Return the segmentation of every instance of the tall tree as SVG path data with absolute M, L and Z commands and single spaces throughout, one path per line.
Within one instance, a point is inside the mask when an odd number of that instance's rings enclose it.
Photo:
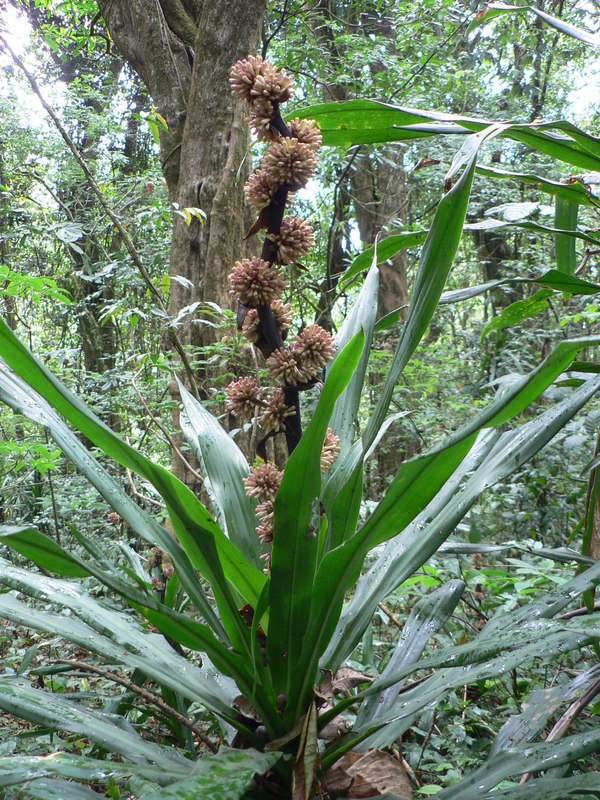
M 233 99 L 228 88 L 228 73 L 232 63 L 257 49 L 266 0 L 233 0 L 227 3 L 196 0 L 100 0 L 98 5 L 112 38 L 121 54 L 141 77 L 166 125 L 160 136 L 160 158 L 171 201 L 181 208 L 197 207 L 205 214 L 204 224 L 194 217 L 189 225 L 179 216 L 175 215 L 170 257 L 170 274 L 178 279 L 171 282 L 169 313 L 174 315 L 194 303 L 208 300 L 229 306 L 226 277 L 233 263 L 241 254 L 244 230 L 242 165 L 248 148 L 248 127 L 242 102 Z M 179 334 L 184 345 L 201 346 L 209 341 L 211 328 L 191 324 L 190 316 Z M 184 478 L 181 463 L 176 461 L 173 468 Z

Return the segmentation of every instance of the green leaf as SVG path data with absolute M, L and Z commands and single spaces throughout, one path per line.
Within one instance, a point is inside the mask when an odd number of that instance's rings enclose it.
M 577 295 L 592 295 L 600 292 L 600 285 L 596 284 L 562 273 L 552 268 L 539 277 L 531 278 L 511 278 L 488 282 L 477 286 L 445 292 L 440 297 L 440 304 L 449 304 L 466 300 L 503 285 L 525 283 L 541 285 L 560 292 Z M 398 312 L 391 312 L 390 316 Z M 385 317 L 381 320 L 383 324 Z
M 204 473 L 208 476 L 213 497 L 219 511 L 225 522 L 226 531 L 229 537 L 244 554 L 248 560 L 256 566 L 260 566 L 260 548 L 256 530 L 256 518 L 253 501 L 246 495 L 243 480 L 248 474 L 249 468 L 245 457 L 234 441 L 221 426 L 217 419 L 200 404 L 179 381 L 179 387 L 185 413 L 181 418 L 180 422 L 183 432 L 203 467 Z
M 600 788 L 600 773 L 591 773 L 587 774 L 576 774 L 566 778 L 558 778 L 548 774 L 529 780 L 525 785 L 518 785 L 508 788 L 497 788 L 483 794 L 478 795 L 478 800 L 565 800 L 570 797 L 580 800 L 582 796 L 591 797 L 591 793 L 597 793 Z
M 454 186 L 440 201 L 432 224 L 422 249 L 418 271 L 414 283 L 403 331 L 379 397 L 363 436 L 365 450 L 373 442 L 386 416 L 395 385 L 426 330 L 436 308 L 456 253 L 461 236 L 468 203 L 478 149 L 485 139 L 496 134 L 497 130 L 487 130 L 482 134 L 468 139 L 469 149 L 466 167 Z M 463 158 L 459 150 L 458 159 Z
M 412 688 L 402 693 L 397 702 L 374 724 L 355 731 L 332 745 L 322 759 L 324 767 L 349 748 L 360 750 L 377 731 L 385 729 L 385 736 L 401 736 L 410 726 L 415 717 L 425 709 L 438 703 L 452 690 L 469 683 L 491 679 L 538 659 L 551 659 L 562 653 L 579 650 L 582 645 L 597 641 L 600 631 L 597 614 L 594 620 L 596 626 L 593 630 L 582 632 L 580 623 L 563 625 L 558 622 L 539 619 L 516 623 L 516 615 L 511 615 L 509 625 L 502 636 L 485 637 L 481 636 L 465 645 L 457 647 L 444 647 L 433 656 L 427 657 L 385 679 L 380 678 L 358 694 L 339 702 L 335 709 L 322 715 L 321 722 L 326 725 L 333 716 L 350 705 L 393 685 L 415 671 L 430 670 L 435 667 L 443 667 Z
M 85 577 L 90 575 L 89 571 L 77 560 L 49 537 L 30 526 L 18 526 L 0 525 L 0 544 L 4 544 L 40 566 L 46 570 L 67 577 Z
M 531 296 L 523 300 L 516 301 L 509 306 L 503 309 L 500 314 L 492 318 L 482 331 L 481 336 L 482 341 L 491 331 L 497 330 L 501 330 L 521 322 L 525 319 L 535 316 L 547 308 L 548 299 L 552 294 L 551 290 L 544 289 L 540 289 Z
M 293 688 L 289 683 L 291 671 L 296 665 L 307 623 L 319 548 L 321 476 L 320 460 L 323 443 L 336 400 L 349 383 L 363 352 L 365 337 L 362 332 L 353 337 L 335 359 L 327 377 L 311 421 L 286 465 L 282 481 L 275 501 L 273 546 L 271 559 L 270 606 L 269 634 L 267 640 L 267 656 L 277 693 L 284 692 L 289 695 Z M 296 722 L 297 714 L 290 722 Z
M 251 749 L 239 750 L 222 747 L 217 754 L 200 759 L 195 763 L 190 776 L 161 789 L 158 793 L 144 794 L 143 800 L 204 800 L 239 800 L 242 796 L 256 773 L 263 774 L 275 764 L 281 756 L 279 752 L 263 753 Z
M 61 636 L 87 650 L 101 655 L 110 663 L 123 664 L 132 669 L 140 669 L 159 683 L 202 703 L 219 716 L 231 719 L 230 698 L 223 688 L 207 670 L 201 670 L 176 653 L 160 635 L 147 634 L 131 615 L 109 609 L 87 595 L 77 584 L 34 574 L 11 565 L 0 558 L 0 576 L 4 585 L 29 596 L 71 611 L 71 615 L 41 611 L 17 600 L 13 593 L 0 594 L 0 616 L 30 628 Z M 231 670 L 225 662 L 224 670 Z M 230 658 L 224 653 L 227 662 Z
M 487 5 L 476 17 L 469 27 L 470 29 L 477 25 L 486 24 L 498 16 L 521 14 L 529 12 L 534 14 L 547 24 L 560 32 L 585 43 L 594 46 L 600 46 L 600 38 L 586 30 L 575 26 L 559 18 L 553 16 L 533 6 L 520 6 L 506 5 L 502 3 L 493 3 Z
M 112 777 L 117 778 L 138 775 L 160 781 L 170 782 L 181 775 L 179 767 L 172 771 L 162 769 L 153 764 L 117 762 L 106 759 L 101 760 L 79 755 L 74 755 L 58 751 L 46 756 L 26 756 L 22 755 L 0 758 L 0 787 L 17 786 L 31 780 L 54 776 L 92 782 L 106 782 Z
M 427 236 L 427 231 L 409 231 L 390 235 L 378 241 L 376 245 L 367 248 L 356 257 L 340 280 L 346 282 L 362 272 L 368 270 L 372 263 L 380 264 L 392 257 L 401 250 L 417 246 L 423 243 Z
M 406 551 L 412 542 L 417 545 L 428 523 L 437 524 L 438 515 L 456 500 L 459 487 L 468 473 L 478 468 L 499 438 L 499 433 L 488 430 L 480 435 L 463 461 L 431 503 L 422 510 L 404 531 L 389 542 L 383 552 L 360 578 L 349 603 L 344 609 L 322 659 L 322 664 L 336 670 L 359 640 L 371 620 L 378 603 L 398 586 L 405 572 L 403 564 Z
M 373 255 L 373 262 L 356 300 L 344 321 L 336 337 L 337 350 L 341 351 L 350 340 L 362 330 L 364 334 L 364 346 L 360 361 L 348 385 L 336 402 L 330 422 L 330 426 L 333 432 L 340 437 L 340 452 L 337 463 L 344 459 L 357 433 L 358 411 L 362 395 L 364 381 L 370 354 L 378 302 L 379 274 Z
M 574 275 L 576 267 L 576 242 L 574 237 L 561 233 L 557 233 L 555 237 L 555 253 L 557 270 L 570 276 Z M 577 228 L 578 205 L 570 201 L 557 197 L 555 211 L 555 228 L 575 232 Z
M 521 705 L 521 713 L 509 717 L 498 733 L 493 743 L 490 753 L 490 757 L 502 750 L 506 750 L 533 741 L 535 737 L 544 731 L 548 722 L 563 704 L 572 701 L 579 692 L 583 692 L 600 678 L 600 665 L 595 665 L 566 683 L 561 683 L 542 689 L 537 689 L 530 693 Z
M 599 202 L 585 184 L 580 177 L 572 176 L 569 182 L 556 181 L 531 173 L 523 173 L 506 170 L 495 167 L 478 165 L 476 169 L 477 174 L 493 178 L 511 180 L 519 184 L 523 183 L 534 186 L 543 192 L 581 205 L 591 205 L 598 206 Z
M 25 786 L 18 794 L 19 797 L 28 797 L 37 798 L 40 800 L 97 800 L 98 794 L 91 789 L 79 784 L 59 779 L 43 778 L 26 782 Z
M 113 722 L 110 716 L 98 711 L 89 710 L 79 704 L 62 697 L 58 694 L 34 689 L 23 679 L 2 675 L 0 679 L 0 709 L 39 725 L 83 736 L 100 745 L 109 752 L 116 753 L 136 761 L 143 761 L 157 766 L 162 769 L 179 770 L 185 774 L 188 761 L 173 748 L 156 744 L 143 739 L 136 733 L 132 726 L 121 727 Z
M 150 595 L 143 595 L 112 576 L 103 574 L 103 583 L 125 598 L 133 608 L 153 624 L 165 635 L 185 647 L 207 653 L 218 668 L 226 675 L 234 678 L 242 691 L 251 692 L 252 674 L 245 659 L 225 646 L 216 639 L 211 629 L 188 615 L 176 611 L 162 604 Z M 0 574 L 6 585 L 36 597 L 65 596 L 66 584 L 58 588 L 47 583 L 33 581 L 40 576 L 35 575 L 29 578 L 27 572 L 13 567 L 0 558 Z M 72 595 L 72 600 L 62 601 L 69 607 L 79 609 L 79 613 L 85 616 L 85 609 L 89 604 L 89 600 L 82 600 L 78 584 L 70 584 L 66 595 Z M 263 709 L 265 704 L 259 695 L 255 700 L 256 706 Z M 90 624 L 95 624 L 87 617 L 86 621 Z M 269 717 L 267 709 L 264 716 Z
M 478 769 L 456 784 L 441 791 L 437 796 L 441 800 L 479 800 L 483 797 L 488 797 L 487 793 L 501 781 L 513 775 L 517 775 L 527 772 L 536 772 L 553 769 L 565 765 L 571 765 L 578 759 L 593 754 L 600 746 L 600 730 L 591 729 L 587 732 L 567 737 L 559 741 L 536 743 L 526 743 L 520 747 L 499 752 Z M 524 795 L 528 785 L 518 787 L 519 792 L 503 796 L 517 798 L 534 797 L 538 800 L 545 799 L 535 781 L 535 791 Z M 494 792 L 489 797 L 502 797 L 501 793 Z M 577 776 L 573 783 L 582 782 L 582 776 Z M 544 778 L 539 782 L 543 786 Z
M 385 737 L 392 741 L 394 736 L 399 737 L 410 727 L 414 718 L 426 708 L 439 703 L 450 691 L 466 684 L 487 680 L 495 680 L 497 676 L 531 663 L 537 658 L 550 659 L 569 651 L 578 652 L 581 645 L 591 643 L 592 639 L 574 634 L 560 633 L 552 633 L 550 627 L 537 630 L 538 637 L 543 637 L 543 642 L 536 641 L 534 631 L 529 631 L 529 641 L 521 646 L 512 648 L 504 647 L 504 651 L 494 658 L 484 658 L 481 650 L 474 649 L 472 662 L 463 666 L 440 670 L 422 682 L 420 686 L 403 693 L 394 707 L 370 728 L 366 728 L 348 736 L 346 747 L 350 746 L 354 749 L 361 749 L 360 739 L 366 744 L 377 731 L 385 729 Z M 323 762 L 327 763 L 330 759 L 329 755 Z M 423 658 L 422 667 L 426 666 Z
M 248 631 L 237 610 L 237 604 L 231 589 L 229 580 L 249 603 L 255 604 L 265 579 L 264 575 L 249 562 L 213 521 L 206 509 L 187 487 L 164 468 L 154 464 L 124 442 L 91 412 L 34 358 L 5 323 L 0 318 L 0 355 L 16 373 L 27 377 L 27 383 L 109 456 L 151 482 L 164 499 L 176 534 L 193 564 L 211 584 L 224 627 L 235 646 L 250 654 Z
M 487 217 L 479 222 L 469 224 L 464 226 L 464 230 L 474 231 L 481 230 L 497 230 L 501 228 L 509 227 L 535 231 L 540 233 L 553 235 L 555 238 L 560 237 L 574 245 L 576 239 L 582 240 L 595 247 L 600 246 L 600 240 L 597 236 L 593 236 L 582 232 L 574 228 L 570 229 L 566 226 L 575 224 L 568 220 L 563 220 L 564 224 L 560 227 L 553 227 L 542 225 L 541 223 L 530 220 L 513 221 L 506 219 L 497 219 L 493 217 Z M 563 201 L 567 204 L 571 201 Z
M 483 131 L 491 125 L 492 121 L 427 110 L 404 108 L 369 100 L 351 100 L 340 103 L 328 103 L 308 107 L 293 114 L 302 118 L 315 119 L 320 126 L 324 145 L 349 147 L 358 144 L 409 140 L 417 138 L 427 138 L 433 135 L 455 135 Z M 560 120 L 554 122 L 525 124 L 511 123 L 504 126 L 501 136 L 517 141 L 568 164 L 592 171 L 600 170 L 600 141 L 570 123 Z M 547 134 L 545 130 L 556 130 L 565 135 Z
M 324 145 L 349 147 L 356 144 L 374 143 L 427 137 L 437 133 L 454 134 L 464 134 L 468 132 L 465 127 L 451 123 L 451 115 L 435 115 L 435 119 L 429 113 L 414 109 L 402 108 L 369 100 L 352 100 L 339 103 L 335 102 L 315 105 L 294 112 L 293 116 L 316 120 L 321 130 Z
M 320 566 L 313 594 L 313 603 L 308 629 L 305 635 L 306 659 L 312 646 L 321 653 L 326 646 L 336 624 L 345 591 L 358 577 L 363 558 L 368 550 L 403 530 L 426 506 L 460 463 L 472 444 L 473 431 L 487 425 L 496 425 L 522 410 L 521 402 L 526 398 L 531 399 L 531 390 L 543 390 L 545 380 L 551 381 L 550 362 L 555 369 L 568 348 L 559 346 L 556 351 L 531 375 L 496 400 L 470 424 L 452 436 L 443 447 L 404 463 L 382 500 L 357 534 L 342 546 L 326 555 Z M 449 502 L 431 522 L 428 535 L 423 535 L 424 525 L 412 530 L 407 538 L 413 546 L 399 545 L 398 570 L 394 572 L 395 586 L 404 580 L 423 564 L 454 529 L 480 493 L 528 459 L 533 449 L 542 447 L 557 431 L 599 388 L 600 379 L 592 379 L 563 402 L 520 430 L 520 435 L 513 433 L 494 448 L 469 482 L 469 489 L 457 494 L 455 503 Z M 332 640 L 324 666 L 338 665 L 354 648 L 369 617 L 362 619 L 358 607 L 350 616 L 350 627 Z M 371 580 L 373 591 L 377 590 L 377 584 Z M 299 671 L 308 668 L 303 663 Z M 386 595 L 378 594 L 377 601 Z
M 387 664 L 380 677 L 384 679 L 418 660 L 431 637 L 440 630 L 453 612 L 465 588 L 465 584 L 458 580 L 451 580 L 416 603 L 400 634 L 398 641 Z M 402 683 L 398 682 L 379 694 L 367 698 L 361 705 L 355 723 L 357 728 L 373 723 L 396 703 Z M 382 748 L 391 744 L 384 729 L 371 737 L 361 745 L 361 749 L 368 747 Z
M 89 452 L 54 410 L 20 378 L 9 370 L 0 359 L 0 401 L 5 403 L 15 411 L 44 426 L 57 444 L 109 504 L 135 532 L 150 544 L 159 546 L 168 553 L 189 596 L 217 634 L 226 640 L 227 635 L 198 582 L 197 576 L 185 552 L 175 537 L 135 503 L 112 477 Z M 88 542 L 83 537 L 80 542 L 97 558 Z

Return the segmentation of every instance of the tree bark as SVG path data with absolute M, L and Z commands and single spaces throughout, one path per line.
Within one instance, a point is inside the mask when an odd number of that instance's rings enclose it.
M 183 218 L 175 214 L 170 257 L 170 275 L 184 280 L 171 280 L 169 312 L 172 317 L 193 303 L 211 301 L 228 308 L 227 276 L 235 260 L 244 254 L 243 182 L 249 168 L 248 148 L 249 138 L 246 107 L 230 95 L 227 75 L 232 64 L 257 48 L 266 0 L 231 0 L 227 3 L 207 0 L 99 0 L 99 7 L 114 42 L 122 55 L 143 80 L 155 104 L 157 112 L 166 120 L 168 129 L 160 133 L 160 157 L 170 199 L 181 208 L 199 207 L 206 216 L 203 225 L 195 218 L 188 227 Z M 193 323 L 191 314 L 183 320 L 179 333 L 182 344 L 196 348 L 210 343 L 214 335 L 211 327 Z M 173 472 L 193 486 L 193 481 L 179 460 L 173 460 Z M 178 416 L 175 412 L 174 424 L 178 427 Z

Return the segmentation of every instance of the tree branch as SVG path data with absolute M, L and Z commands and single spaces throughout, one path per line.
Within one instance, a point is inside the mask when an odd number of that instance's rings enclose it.
M 209 739 L 205 733 L 190 720 L 167 704 L 161 698 L 118 674 L 83 661 L 63 659 L 54 659 L 49 663 L 64 664 L 82 670 L 92 672 L 118 684 L 123 686 L 138 696 L 147 704 L 156 706 L 164 713 L 171 717 L 189 729 L 213 753 L 218 753 L 218 746 Z

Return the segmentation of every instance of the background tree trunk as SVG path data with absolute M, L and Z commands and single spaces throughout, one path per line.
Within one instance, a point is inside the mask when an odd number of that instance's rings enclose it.
M 160 131 L 161 162 L 171 201 L 182 207 L 198 207 L 206 214 L 204 225 L 194 218 L 189 227 L 183 218 L 175 214 L 170 258 L 170 273 L 173 278 L 182 277 L 184 282 L 171 281 L 169 312 L 172 317 L 194 303 L 208 301 L 227 307 L 230 303 L 227 291 L 227 276 L 234 262 L 244 252 L 243 185 L 249 164 L 240 169 L 248 149 L 249 136 L 244 103 L 232 99 L 227 82 L 231 64 L 257 49 L 266 0 L 231 0 L 227 3 L 208 0 L 100 0 L 99 7 L 117 48 L 145 83 L 159 114 L 167 121 L 168 131 Z M 194 325 L 191 313 L 183 320 L 179 335 L 184 345 L 199 347 L 210 343 L 214 334 L 210 326 Z M 173 472 L 196 489 L 193 478 L 178 458 L 173 458 Z M 173 422 L 179 427 L 177 411 Z

